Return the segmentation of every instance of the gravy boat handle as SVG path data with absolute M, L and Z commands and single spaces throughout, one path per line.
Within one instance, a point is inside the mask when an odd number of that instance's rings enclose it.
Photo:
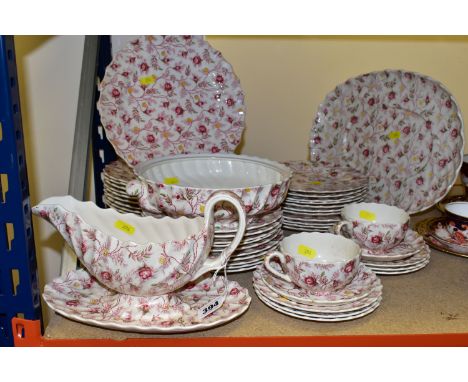
M 214 208 L 217 203 L 223 201 L 227 201 L 233 204 L 237 211 L 239 218 L 237 232 L 232 242 L 224 249 L 220 255 L 212 259 L 208 258 L 212 243 L 212 238 L 210 241 L 210 247 L 206 252 L 204 262 L 202 266 L 195 274 L 192 278 L 193 281 L 206 272 L 219 269 L 226 265 L 229 258 L 238 246 L 244 235 L 246 227 L 246 215 L 244 206 L 240 198 L 235 194 L 229 191 L 218 191 L 212 194 L 205 207 L 205 229 L 214 235 Z

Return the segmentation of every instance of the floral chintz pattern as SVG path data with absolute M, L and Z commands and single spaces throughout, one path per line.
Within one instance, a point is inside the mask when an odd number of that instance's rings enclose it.
M 361 263 L 358 267 L 357 272 L 351 282 L 342 289 L 334 292 L 327 292 L 319 293 L 300 287 L 293 283 L 284 281 L 274 276 L 263 266 L 257 268 L 262 279 L 268 287 L 277 293 L 295 301 L 306 303 L 312 302 L 325 304 L 342 302 L 346 303 L 358 300 L 369 295 L 372 286 L 378 279 L 374 273 Z M 271 265 L 281 272 L 281 266 L 273 261 Z
M 34 206 L 32 212 L 49 221 L 59 232 L 73 249 L 82 264 L 96 279 L 109 288 L 124 294 L 133 295 L 162 295 L 173 291 L 188 283 L 202 266 L 209 252 L 213 233 L 213 228 L 203 229 L 198 233 L 180 241 L 173 240 L 157 243 L 138 244 L 130 241 L 122 241 L 89 225 L 76 213 L 67 210 L 59 205 L 45 205 Z
M 356 220 L 348 224 L 347 228 L 350 230 L 351 238 L 355 240 L 359 245 L 371 250 L 378 251 L 385 251 L 395 247 L 404 240 L 409 227 L 408 223 L 404 224 L 398 224 L 366 223 Z
M 315 193 L 326 194 L 333 192 L 356 191 L 364 190 L 367 191 L 369 181 L 368 177 L 353 169 L 345 167 L 335 167 L 319 166 L 306 161 L 288 161 L 283 163 L 293 171 L 293 176 L 291 182 L 290 189 L 295 191 L 304 192 L 311 194 Z
M 144 212 L 158 214 L 162 211 L 165 215 L 174 217 L 183 216 L 192 217 L 199 216 L 203 216 L 206 202 L 216 190 L 207 188 L 206 189 L 156 183 L 152 181 L 139 179 L 130 182 L 127 186 L 127 191 L 129 195 L 138 195 L 140 206 Z M 244 205 L 247 216 L 252 216 L 265 213 L 274 210 L 283 202 L 286 197 L 290 182 L 290 178 L 277 184 L 253 187 L 249 188 L 240 188 L 228 189 L 240 197 Z M 230 219 L 235 218 L 236 213 L 231 204 L 227 203 L 219 203 L 216 207 L 215 214 L 215 218 Z
M 255 289 L 259 289 L 267 297 L 281 305 L 285 305 L 289 307 L 303 311 L 319 313 L 334 313 L 347 312 L 365 308 L 377 301 L 382 295 L 382 286 L 378 278 L 375 283 L 370 286 L 371 291 L 369 295 L 358 300 L 343 304 L 329 305 L 323 305 L 319 303 L 311 302 L 307 304 L 288 299 L 270 289 L 262 280 L 260 273 L 258 269 L 253 274 L 253 282 Z
M 318 111 L 310 138 L 311 161 L 316 164 L 350 167 L 370 176 L 369 201 L 397 206 L 411 213 L 422 211 L 430 207 L 443 198 L 455 181 L 462 162 L 463 152 L 463 125 L 458 106 L 448 91 L 439 83 L 425 76 L 410 72 L 398 71 L 382 71 L 362 75 L 347 81 L 328 94 Z
M 119 155 L 132 167 L 139 163 L 159 156 L 203 152 L 215 153 L 224 152 L 233 152 L 240 142 L 244 126 L 245 111 L 244 98 L 240 83 L 231 66 L 202 36 L 143 36 L 129 43 L 127 48 L 118 52 L 106 70 L 105 75 L 99 86 L 100 96 L 97 105 L 107 137 Z
M 84 270 L 78 270 L 68 273 L 65 277 L 56 279 L 45 286 L 43 297 L 47 304 L 55 311 L 72 319 L 98 326 L 146 332 L 178 332 L 201 329 L 219 324 L 230 320 L 242 314 L 249 306 L 251 299 L 247 290 L 234 281 L 227 281 L 227 296 L 221 308 L 203 318 L 198 318 L 198 310 L 212 300 L 225 292 L 226 285 L 223 277 L 218 277 L 213 281 L 209 277 L 188 284 L 183 288 L 175 292 L 161 296 L 142 297 L 119 294 L 104 287 Z
M 342 289 L 351 282 L 355 275 L 359 266 L 359 258 L 351 260 L 345 263 L 329 264 L 325 264 L 308 261 L 303 261 L 285 254 L 286 264 L 281 264 L 287 269 L 287 273 L 291 278 L 295 284 L 319 294 L 333 292 Z

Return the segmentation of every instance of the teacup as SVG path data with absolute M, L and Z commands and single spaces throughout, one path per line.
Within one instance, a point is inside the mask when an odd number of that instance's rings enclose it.
M 405 211 L 396 207 L 383 204 L 371 203 L 353 203 L 345 206 L 341 211 L 341 216 L 343 220 L 336 224 L 334 228 L 335 234 L 342 234 L 342 228 L 345 227 L 353 240 L 354 240 L 362 247 L 376 251 L 387 251 L 395 247 L 403 241 L 409 226 L 410 215 Z
M 47 220 L 58 230 L 73 249 L 87 271 L 105 286 L 120 293 L 139 296 L 155 296 L 170 293 L 193 281 L 206 272 L 222 268 L 238 245 L 245 232 L 246 218 L 243 205 L 239 198 L 233 193 L 220 191 L 213 194 L 206 203 L 205 217 L 188 218 L 182 217 L 176 219 L 169 217 L 158 219 L 151 217 L 143 217 L 133 214 L 122 214 L 112 209 L 102 209 L 91 202 L 80 202 L 70 196 L 49 198 L 32 208 L 32 212 Z M 214 208 L 217 203 L 226 201 L 233 204 L 239 216 L 239 222 L 236 234 L 230 245 L 216 258 L 208 258 L 214 238 Z
M 359 267 L 361 250 L 359 246 L 354 242 L 341 236 L 325 233 L 315 233 L 303 232 L 298 234 L 294 234 L 282 240 L 280 244 L 280 252 L 276 251 L 267 255 L 264 261 L 265 268 L 278 278 L 295 284 L 300 287 L 317 293 L 332 292 L 342 289 L 352 281 Z M 283 273 L 277 270 L 271 266 L 270 261 L 276 258 L 281 262 Z

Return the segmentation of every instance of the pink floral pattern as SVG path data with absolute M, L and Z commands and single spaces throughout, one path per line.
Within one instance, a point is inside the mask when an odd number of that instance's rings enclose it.
M 240 142 L 244 126 L 245 111 L 244 98 L 240 83 L 231 66 L 202 36 L 143 36 L 128 44 L 127 48 L 118 52 L 106 70 L 105 75 L 99 86 L 100 96 L 97 105 L 106 135 L 118 154 L 130 167 L 158 156 L 202 152 L 216 153 L 221 152 L 233 152 Z
M 404 224 L 378 223 L 371 223 L 355 220 L 350 223 L 352 224 L 347 224 L 346 228 L 349 233 L 349 237 L 361 246 L 370 250 L 381 252 L 388 251 L 400 244 L 405 238 L 409 227 L 408 223 Z
M 216 190 L 207 188 L 196 188 L 156 183 L 152 181 L 139 179 L 130 182 L 127 187 L 127 192 L 131 195 L 135 195 L 139 196 L 140 206 L 145 214 L 159 214 L 161 210 L 168 216 L 176 217 L 181 216 L 193 217 L 198 216 L 203 216 L 206 202 L 209 198 Z M 231 188 L 228 190 L 239 196 L 244 204 L 247 216 L 252 216 L 275 210 L 282 203 L 286 196 L 289 186 L 290 178 L 278 184 L 253 187 L 249 188 Z M 220 203 L 216 208 L 215 217 L 229 220 L 235 218 L 235 211 L 229 203 Z
M 293 301 L 307 304 L 314 303 L 328 304 L 347 303 L 356 301 L 369 295 L 372 289 L 371 286 L 375 283 L 377 276 L 363 264 L 360 264 L 355 276 L 349 284 L 344 288 L 335 292 L 330 292 L 319 294 L 309 290 L 299 287 L 293 283 L 287 282 L 276 277 L 266 270 L 263 265 L 258 267 L 257 270 L 264 283 L 273 291 Z M 271 262 L 272 266 L 281 271 L 281 265 Z
M 430 207 L 443 198 L 454 183 L 462 163 L 464 142 L 463 135 L 463 124 L 459 109 L 455 101 L 448 91 L 439 83 L 425 76 L 410 72 L 398 71 L 383 71 L 366 74 L 350 79 L 327 95 L 318 111 L 310 138 L 311 162 L 317 165 L 347 166 L 368 175 L 370 179 L 369 201 L 397 206 L 411 213 L 420 212 Z
M 264 295 L 271 300 L 281 305 L 307 312 L 311 312 L 323 314 L 334 313 L 346 313 L 366 308 L 376 302 L 382 295 L 382 285 L 378 277 L 370 287 L 371 291 L 368 295 L 358 300 L 347 303 L 330 305 L 330 304 L 323 305 L 319 303 L 313 302 L 307 304 L 291 300 L 273 291 L 264 283 L 258 270 L 253 272 L 253 283 L 255 290 L 259 290 Z
M 213 236 L 212 228 L 203 229 L 198 233 L 180 241 L 171 240 L 159 243 L 138 244 L 130 241 L 123 242 L 117 238 L 99 230 L 86 223 L 77 213 L 71 212 L 59 205 L 41 204 L 32 208 L 32 212 L 49 221 L 59 232 L 73 249 L 83 265 L 94 277 L 109 288 L 118 292 L 130 295 L 159 295 L 171 292 L 183 286 L 192 279 L 203 264 L 210 250 L 210 243 Z
M 298 286 L 308 290 L 313 294 L 321 295 L 333 293 L 346 287 L 353 279 L 357 272 L 360 261 L 359 255 L 354 259 L 344 262 L 330 263 L 326 264 L 312 261 L 304 260 L 285 254 L 285 262 L 281 261 L 282 270 L 278 272 L 287 274 L 294 283 Z M 277 264 L 270 261 L 267 256 L 264 263 Z
M 227 285 L 228 293 L 223 305 L 219 309 L 202 319 L 198 318 L 198 310 L 218 296 L 222 295 L 225 290 L 224 277 L 217 277 L 212 284 L 211 278 L 203 279 L 196 283 L 190 283 L 180 290 L 163 296 L 141 297 L 119 294 L 104 287 L 84 270 L 78 270 L 68 273 L 66 277 L 56 279 L 45 286 L 43 297 L 47 304 L 56 312 L 74 320 L 101 327 L 130 331 L 153 333 L 165 332 L 169 333 L 182 332 L 205 329 L 227 322 L 239 316 L 248 309 L 251 299 L 247 290 L 234 281 L 228 281 Z
M 293 171 L 293 175 L 290 187 L 291 191 L 313 193 L 323 193 L 328 194 L 336 192 L 353 191 L 367 191 L 369 181 L 368 177 L 353 169 L 345 167 L 330 167 L 318 166 L 312 162 L 302 161 L 288 161 L 283 163 Z
M 427 245 L 426 245 L 422 239 L 417 252 L 413 255 L 409 257 L 402 259 L 391 261 L 372 261 L 363 259 L 363 263 L 367 266 L 375 269 L 382 268 L 390 269 L 405 268 L 419 265 L 430 260 L 430 251 Z

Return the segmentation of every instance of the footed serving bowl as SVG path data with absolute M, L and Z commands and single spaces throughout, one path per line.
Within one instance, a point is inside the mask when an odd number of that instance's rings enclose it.
M 127 192 L 131 195 L 136 195 L 139 199 L 139 203 L 145 214 L 163 214 L 174 217 L 183 216 L 191 217 L 198 216 L 203 216 L 207 201 L 212 193 L 221 190 L 227 190 L 237 195 L 243 202 L 247 215 L 251 216 L 264 213 L 275 209 L 282 203 L 286 196 L 292 174 L 290 169 L 280 163 L 265 159 L 242 155 L 220 154 L 215 155 L 205 154 L 195 154 L 191 155 L 179 155 L 151 160 L 137 165 L 133 170 L 139 178 L 128 183 Z M 216 216 L 223 219 L 232 217 L 235 213 L 231 206 L 224 204 L 217 206 Z
M 242 204 L 236 195 L 225 192 L 214 193 L 207 201 L 205 218 L 189 218 L 183 217 L 176 219 L 169 217 L 158 219 L 130 214 L 122 214 L 112 209 L 102 209 L 91 202 L 80 202 L 70 196 L 54 197 L 49 198 L 32 208 L 32 212 L 49 221 L 60 233 L 72 248 L 88 272 L 107 287 L 120 293 L 138 296 L 156 296 L 173 292 L 208 271 L 222 268 L 241 240 L 245 231 L 245 215 Z M 234 239 L 221 255 L 215 258 L 208 258 L 214 235 L 214 206 L 219 202 L 228 202 L 233 204 L 239 216 L 238 228 Z

